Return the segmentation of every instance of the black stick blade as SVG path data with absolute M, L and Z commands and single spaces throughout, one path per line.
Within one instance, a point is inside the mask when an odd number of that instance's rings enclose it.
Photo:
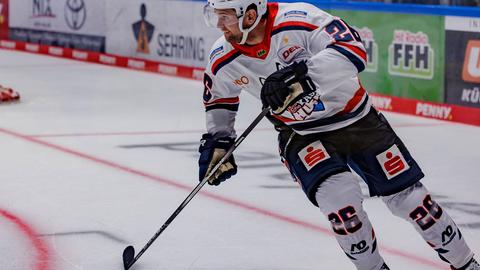
M 127 270 L 129 269 L 133 261 L 134 261 L 135 251 L 133 246 L 129 246 L 125 248 L 123 252 L 123 259 L 124 269 Z

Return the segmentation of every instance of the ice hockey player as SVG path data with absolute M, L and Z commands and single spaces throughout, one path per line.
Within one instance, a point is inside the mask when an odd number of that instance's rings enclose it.
M 0 85 L 0 103 L 4 103 L 8 102 L 17 101 L 21 98 L 20 97 L 19 93 L 10 88 L 4 87 Z
M 420 181 L 424 176 L 418 165 L 382 114 L 374 109 L 368 94 L 359 81 L 358 73 L 365 69 L 366 54 L 360 35 L 343 20 L 306 3 L 269 3 L 265 0 L 210 0 L 204 10 L 205 19 L 208 25 L 219 28 L 224 35 L 216 41 L 210 53 L 210 59 L 205 71 L 203 100 L 206 110 L 207 133 L 201 138 L 199 165 L 199 178 L 203 178 L 232 144 L 236 136 L 234 123 L 239 104 L 239 95 L 243 90 L 260 99 L 264 108 L 271 107 L 271 113 L 268 117 L 277 131 L 281 159 L 301 186 L 307 197 L 330 221 L 338 243 L 357 269 L 366 270 L 389 269 L 379 251 L 374 231 L 367 215 L 362 206 L 362 193 L 356 177 L 352 174 L 351 169 L 358 173 L 368 185 L 371 196 L 380 196 L 393 214 L 411 223 L 424 239 L 452 269 L 472 270 L 480 268 L 456 224 L 443 208 L 434 201 L 427 189 Z M 208 182 L 216 186 L 238 172 L 232 155 L 220 168 Z

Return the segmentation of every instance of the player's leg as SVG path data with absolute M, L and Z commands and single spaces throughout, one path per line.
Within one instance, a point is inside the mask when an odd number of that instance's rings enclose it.
M 390 126 L 388 122 L 381 114 L 373 113 L 360 120 L 349 128 L 350 133 L 357 136 L 356 142 L 351 155 L 349 156 L 352 167 L 356 169 L 369 186 L 371 195 L 384 196 L 384 200 L 393 213 L 411 222 L 423 237 L 439 254 L 441 258 L 447 261 L 455 267 L 460 268 L 467 264 L 473 256 L 458 228 L 448 214 L 434 202 L 425 187 L 418 182 L 424 175 L 418 165 L 410 154 L 406 147 Z
M 443 260 L 449 263 L 456 269 L 480 269 L 477 263 L 477 268 L 473 268 L 477 262 L 470 263 L 473 257 L 473 253 L 467 244 L 461 232 L 455 223 L 442 207 L 434 201 L 425 186 L 419 182 L 408 188 L 402 191 L 392 195 L 383 197 L 383 200 L 394 215 L 406 220 L 411 223 L 424 239 L 438 254 Z
M 327 141 L 322 142 L 319 136 L 308 137 L 296 135 L 290 132 L 281 132 L 279 138 L 280 151 L 285 163 L 294 177 L 300 184 L 310 201 L 319 208 L 332 223 L 332 227 L 336 237 L 342 249 L 359 270 L 373 270 L 388 269 L 379 253 L 373 228 L 362 206 L 362 196 L 360 187 L 357 180 L 350 171 L 345 160 L 340 153 L 335 150 L 339 149 Z
M 316 194 L 316 200 L 321 211 L 330 221 L 337 240 L 341 248 L 356 267 L 357 269 L 366 270 L 371 270 L 388 269 L 384 263 L 384 259 L 380 256 L 374 231 L 367 215 L 363 208 L 362 204 L 363 200 L 361 190 L 356 177 L 350 172 L 345 172 L 329 176 L 320 186 Z

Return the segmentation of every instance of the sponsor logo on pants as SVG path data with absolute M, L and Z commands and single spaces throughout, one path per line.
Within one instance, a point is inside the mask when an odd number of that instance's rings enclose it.
M 399 149 L 396 145 L 394 145 L 384 152 L 376 156 L 378 161 L 380 164 L 388 180 L 389 180 L 405 171 L 406 171 L 410 168 Z
M 304 164 L 308 171 L 315 166 L 321 162 L 330 158 L 330 157 L 322 143 L 319 141 L 312 143 L 307 146 L 301 150 L 298 154 L 303 164 Z

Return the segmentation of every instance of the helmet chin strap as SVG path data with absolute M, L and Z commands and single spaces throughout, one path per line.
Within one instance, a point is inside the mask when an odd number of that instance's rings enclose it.
M 250 32 L 257 26 L 261 19 L 261 17 L 257 15 L 257 17 L 255 21 L 249 28 L 245 29 L 243 29 L 243 15 L 240 19 L 239 17 L 239 26 L 240 30 L 242 33 L 242 38 L 240 42 L 237 44 L 241 44 L 241 45 L 245 44 L 246 41 L 248 37 L 249 32 Z

